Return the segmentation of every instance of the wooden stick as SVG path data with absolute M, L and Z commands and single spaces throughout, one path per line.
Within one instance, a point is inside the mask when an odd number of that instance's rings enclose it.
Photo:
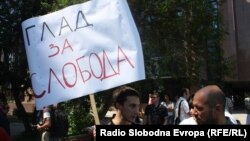
M 94 94 L 90 94 L 89 96 L 90 96 L 91 107 L 92 109 L 95 122 L 96 125 L 99 125 L 100 123 L 99 117 L 97 111 L 96 104 L 94 96 Z

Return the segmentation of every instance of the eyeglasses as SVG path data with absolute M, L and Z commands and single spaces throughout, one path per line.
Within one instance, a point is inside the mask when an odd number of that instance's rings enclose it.
M 149 97 L 152 98 L 158 98 L 156 97 Z

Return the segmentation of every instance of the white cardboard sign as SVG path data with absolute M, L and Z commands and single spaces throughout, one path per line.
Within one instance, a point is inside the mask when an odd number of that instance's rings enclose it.
M 141 43 L 139 35 L 131 14 L 126 0 L 95 0 L 84 3 L 70 6 L 61 10 L 42 16 L 31 18 L 23 22 L 22 26 L 28 62 L 31 75 L 32 85 L 36 99 L 36 105 L 37 109 L 41 109 L 45 106 L 76 98 L 125 84 L 140 80 L 145 79 L 145 74 L 143 56 Z

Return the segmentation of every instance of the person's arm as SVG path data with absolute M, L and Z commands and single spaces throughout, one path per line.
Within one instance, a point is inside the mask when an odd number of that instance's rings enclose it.
M 190 110 L 188 102 L 185 102 L 181 104 L 185 104 L 183 105 L 184 107 L 183 108 L 186 114 L 190 116 L 191 116 L 191 110 Z
M 168 112 L 174 112 L 174 103 L 172 101 L 168 106 L 167 108 Z
M 168 109 L 166 108 L 164 108 L 163 113 L 162 113 L 164 117 L 164 120 L 163 125 L 167 125 L 168 123 Z
M 163 125 L 167 125 L 168 123 L 168 116 L 166 116 L 164 117 L 164 121 Z
M 44 129 L 52 127 L 51 126 L 51 119 L 50 118 L 46 118 L 43 124 L 42 125 L 38 124 L 37 125 L 37 129 Z
M 52 118 L 49 117 L 45 118 L 44 123 L 42 125 L 38 124 L 37 123 L 37 128 L 38 130 L 47 129 L 51 127 L 51 119 Z

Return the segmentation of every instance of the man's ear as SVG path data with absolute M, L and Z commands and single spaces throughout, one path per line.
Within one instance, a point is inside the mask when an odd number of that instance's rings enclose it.
M 217 111 L 222 111 L 220 110 L 225 111 L 223 109 L 225 108 L 220 104 L 216 104 L 215 107 L 216 112 Z

